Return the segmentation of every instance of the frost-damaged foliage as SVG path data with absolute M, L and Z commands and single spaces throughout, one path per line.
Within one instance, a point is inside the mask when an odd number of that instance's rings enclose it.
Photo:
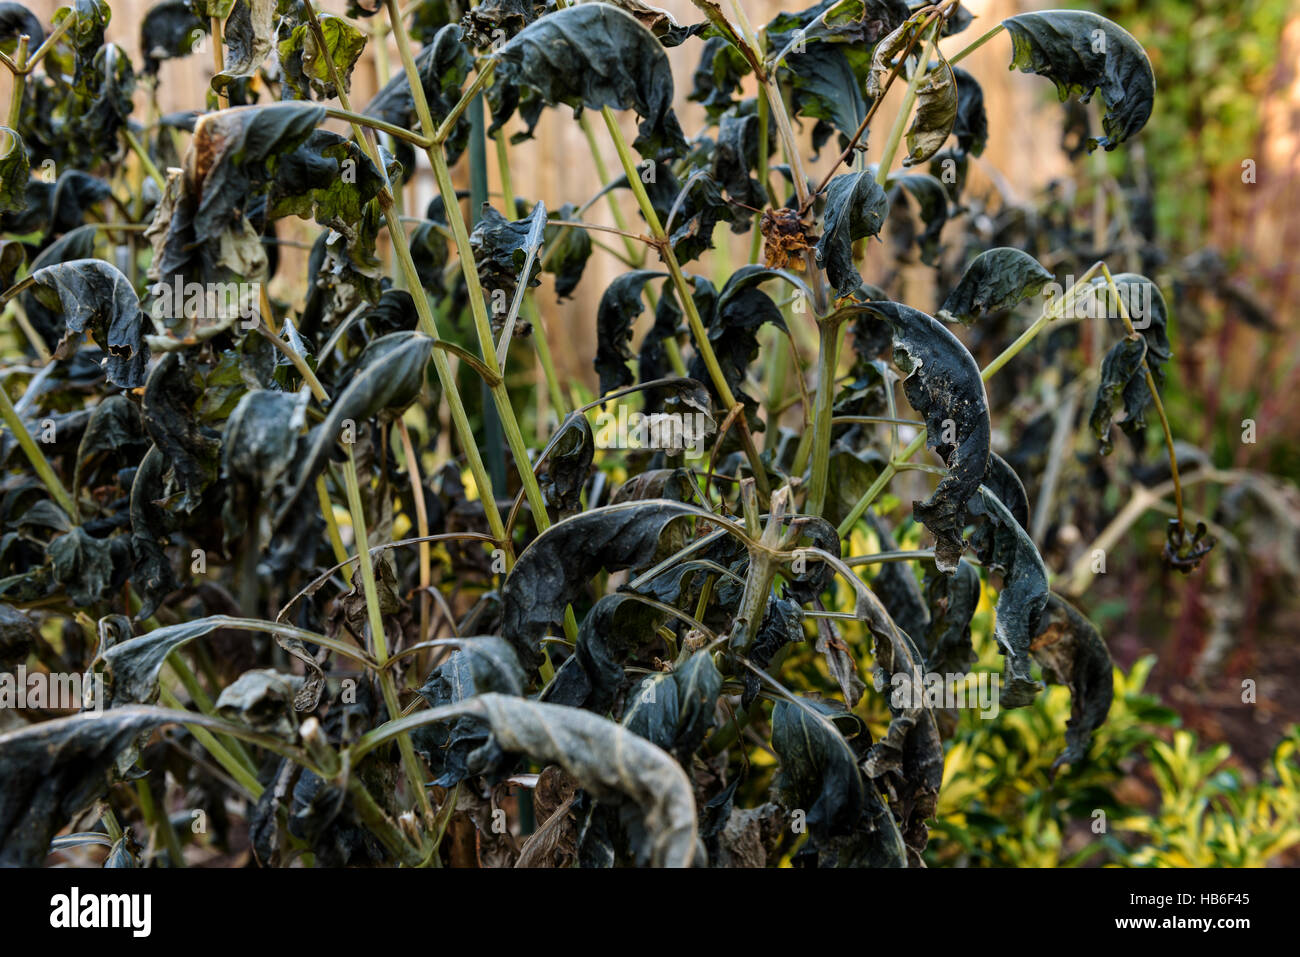
M 1018 249 L 1000 247 L 982 252 L 967 267 L 958 284 L 945 300 L 936 317 L 946 321 L 957 320 L 969 324 L 983 316 L 1012 308 L 1021 301 L 1037 294 L 1054 277 L 1035 258 Z
M 1151 64 L 1143 48 L 1127 31 L 1107 19 L 1089 11 L 1057 10 L 1021 14 L 1002 21 L 1014 40 L 1011 67 L 1051 78 L 1062 100 L 1078 94 L 1086 103 L 1095 92 L 1100 94 L 1105 113 L 1102 120 L 1106 136 L 1089 139 L 1089 149 L 1099 145 L 1111 150 L 1140 131 L 1151 115 L 1155 91 L 1155 79 Z
M 1113 664 L 1108 650 L 1097 629 L 1069 602 L 1055 594 L 1050 594 L 1038 632 L 1031 645 L 1031 654 L 1043 669 L 1044 676 L 1049 682 L 1069 685 L 1072 699 L 1071 717 L 1066 732 L 1066 748 L 1053 764 L 1054 768 L 1067 764 L 1076 765 L 1086 760 L 1093 732 L 1104 723 L 1113 699 Z
M 949 472 L 927 501 L 913 503 L 913 513 L 936 537 L 936 564 L 943 572 L 954 572 L 962 550 L 966 504 L 980 484 L 989 460 L 990 423 L 987 399 L 978 367 L 969 352 L 940 322 L 922 312 L 897 302 L 873 303 L 861 308 L 882 316 L 892 326 L 895 361 L 907 376 L 902 383 L 909 403 L 926 418 L 928 446 L 936 450 Z
M 401 6 L 351 0 L 345 13 L 268 0 L 160 0 L 141 13 L 139 67 L 112 43 L 105 0 L 75 0 L 47 25 L 20 5 L 0 2 L 0 45 L 9 59 L 63 30 L 26 73 L 0 134 L 0 284 L 10 333 L 0 377 L 0 664 L 89 679 L 87 696 L 47 710 L 5 708 L 0 745 L 0 863 L 180 864 L 253 859 L 261 866 L 920 866 L 935 862 L 945 758 L 972 740 L 926 678 L 966 675 L 994 649 L 1004 656 L 1000 704 L 1028 705 L 1044 680 L 1068 684 L 1073 704 L 1058 764 L 1081 776 L 1111 699 L 1110 660 L 1099 633 L 1049 588 L 1047 563 L 1070 551 L 1054 530 L 1105 525 L 1076 513 L 1107 475 L 1038 404 L 1043 380 L 1075 410 L 1075 329 L 1023 320 L 1053 274 L 1082 274 L 1114 237 L 1083 237 L 1068 188 L 1043 212 L 990 201 L 966 174 L 992 137 L 979 79 L 952 64 L 971 16 L 957 3 L 850 0 L 779 11 L 759 32 L 711 0 L 688 23 L 638 0 L 410 4 L 406 23 L 373 20 Z M 1104 97 L 1107 148 L 1134 136 L 1151 110 L 1150 68 L 1128 34 L 1090 14 L 1047 12 L 1007 20 L 1015 65 L 1048 75 L 1067 93 Z M 1092 428 L 1103 442 L 1113 420 L 1135 435 L 1156 413 L 1171 354 L 1167 304 L 1146 278 L 1121 272 L 1111 321 Z M 609 172 L 559 196 L 510 195 L 514 144 L 568 121 L 569 106 Z M 161 114 L 158 74 L 191 67 L 203 49 L 222 64 L 199 110 Z M 178 787 L 211 813 L 210 828 L 173 847 L 164 817 Z M 674 109 L 673 66 L 691 66 L 706 122 L 688 136 Z M 592 274 L 606 284 L 595 312 L 561 324 L 540 308 L 578 294 Z M 1209 546 L 1208 531 L 1177 525 L 1166 546 L 1173 566 L 1189 571 Z M 944 302 L 937 319 L 911 305 L 915 269 L 931 269 Z M 351 103 L 355 77 L 390 77 L 368 104 Z M 414 171 L 429 164 L 440 192 L 420 210 Z M 566 380 L 572 352 L 595 361 L 592 383 Z M 1074 295 L 1106 300 L 1098 264 Z M 1057 587 L 1076 600 L 1075 575 L 1053 565 Z M 549 141 L 537 155 L 572 167 Z M 994 431 L 989 407 L 1015 411 Z
M 494 128 L 501 126 L 517 109 L 528 125 L 529 136 L 544 106 L 565 104 L 572 107 L 633 109 L 642 118 L 634 147 L 648 158 L 677 155 L 686 150 L 685 138 L 672 107 L 673 83 L 667 56 L 653 34 L 629 14 L 605 3 L 584 3 L 556 11 L 524 28 L 501 49 L 494 94 Z

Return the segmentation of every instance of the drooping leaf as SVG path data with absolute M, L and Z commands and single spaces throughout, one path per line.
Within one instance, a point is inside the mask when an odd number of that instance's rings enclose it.
M 220 94 L 238 80 L 255 75 L 274 47 L 274 33 L 278 0 L 236 0 L 224 25 L 223 37 L 227 50 L 223 70 L 213 77 L 212 88 Z
M 1172 356 L 1168 334 L 1168 307 L 1157 285 L 1145 277 L 1131 272 L 1112 276 L 1124 310 L 1128 315 L 1134 328 L 1143 337 L 1146 346 L 1144 360 L 1158 391 L 1163 388 L 1165 380 L 1165 365 Z M 1122 393 L 1126 416 L 1120 427 L 1129 435 L 1140 435 L 1146 428 L 1145 414 L 1153 401 L 1145 375 L 1139 365 L 1128 380 Z M 1105 302 L 1111 331 L 1119 337 L 1127 331 L 1120 317 L 1119 310 L 1103 279 L 1094 283 L 1091 292 L 1095 302 Z
M 841 174 L 834 177 L 828 186 L 823 234 L 816 244 L 817 264 L 824 268 L 838 298 L 851 297 L 863 280 L 853 261 L 853 245 L 856 241 L 879 233 L 889 209 L 889 203 L 884 190 L 869 172 Z
M 505 304 L 513 298 L 517 284 L 522 280 L 530 287 L 540 284 L 541 265 L 535 254 L 540 247 L 546 216 L 545 204 L 538 203 L 527 218 L 510 220 L 485 203 L 470 238 L 470 242 L 481 285 L 490 299 L 499 290 L 503 293 Z M 534 254 L 528 276 L 522 276 L 525 265 L 529 263 L 530 253 Z M 494 313 L 504 311 L 493 308 Z
M 521 553 L 502 590 L 502 636 L 511 643 L 525 668 L 532 673 L 541 662 L 540 643 L 551 627 L 562 619 L 565 607 L 579 597 L 598 570 L 614 571 L 645 566 L 669 553 L 660 554 L 662 543 L 680 543 L 680 524 L 674 529 L 674 520 L 686 520 L 694 511 L 689 505 L 665 500 L 650 500 L 603 507 L 578 514 L 555 524 L 540 535 Z
M 679 764 L 660 748 L 609 720 L 584 710 L 536 702 L 497 693 L 489 693 L 411 716 L 407 722 L 440 723 L 464 714 L 480 717 L 489 725 L 499 747 L 503 752 L 523 755 L 540 764 L 557 764 L 597 801 L 614 805 L 627 805 L 637 813 L 643 834 L 637 857 L 657 866 L 686 867 L 694 860 L 696 840 L 696 808 L 689 781 Z
M 635 379 L 626 363 L 634 357 L 629 346 L 634 321 L 643 309 L 642 297 L 643 287 L 651 278 L 667 276 L 664 272 L 652 270 L 632 270 L 616 278 L 604 292 L 598 306 L 596 322 L 597 341 L 594 365 L 600 377 L 600 391 L 602 395 L 631 384 Z
M 904 240 L 915 238 L 923 262 L 931 266 L 939 266 L 940 247 L 939 242 L 941 232 L 949 217 L 949 203 L 948 194 L 941 183 L 928 173 L 915 172 L 890 176 L 888 183 L 888 193 L 891 230 L 897 230 L 896 214 L 907 214 L 908 205 L 905 193 L 909 195 L 917 202 L 919 214 L 924 227 L 920 235 L 913 237 L 909 218 Z
M 1003 580 L 995 610 L 995 637 L 1005 657 L 1000 702 L 1006 708 L 1021 707 L 1033 701 L 1042 686 L 1032 678 L 1029 657 L 1030 647 L 1049 594 L 1046 569 L 1037 548 L 1007 506 L 993 492 L 982 486 L 968 504 L 970 514 L 991 524 L 986 538 L 975 541 L 977 555 L 984 566 L 1001 572 Z
M 307 667 L 307 680 L 295 695 L 294 704 L 298 711 L 310 711 L 316 707 L 324 686 L 324 674 L 303 645 L 301 630 L 274 622 L 217 615 L 158 628 L 101 650 L 100 656 L 105 668 L 105 691 L 110 713 L 115 714 L 125 705 L 148 703 L 156 699 L 160 672 L 169 655 L 189 642 L 222 629 L 269 633 L 275 636 L 278 645 Z
M 572 296 L 582 276 L 593 247 L 588 231 L 580 228 L 548 225 L 545 232 L 545 247 L 547 251 L 543 267 L 544 271 L 555 276 L 555 286 L 557 297 L 563 299 Z M 571 221 L 578 218 L 577 207 L 567 202 L 560 209 L 549 213 L 547 217 Z
M 1113 699 L 1113 664 L 1108 650 L 1099 632 L 1075 607 L 1055 594 L 1050 595 L 1030 650 L 1034 660 L 1038 662 L 1047 681 L 1068 686 L 1072 695 L 1071 715 L 1066 732 L 1066 747 L 1053 763 L 1053 769 L 1067 763 L 1076 767 L 1086 762 L 1093 732 L 1105 722 Z
M 762 621 L 749 651 L 749 660 L 756 668 L 765 669 L 781 649 L 792 642 L 798 642 L 804 640 L 803 613 L 798 603 L 790 599 L 778 598 L 774 595 L 770 598 Z M 762 687 L 760 678 L 747 670 L 744 676 L 745 688 L 742 697 L 742 708 L 747 709 L 753 703 Z
M 6 783 L 0 790 L 0 867 L 38 867 L 45 861 L 52 837 L 74 817 L 87 809 L 107 788 L 107 775 L 120 753 L 128 749 L 139 736 L 164 724 L 183 722 L 221 728 L 225 723 L 201 715 L 151 707 L 128 707 L 101 713 L 89 712 L 42 722 L 0 734 L 0 778 Z
M 956 84 L 958 107 L 952 133 L 956 138 L 959 150 L 964 154 L 982 155 L 988 138 L 988 124 L 982 88 L 978 82 L 970 73 L 959 67 L 952 67 Z
M 149 373 L 141 411 L 148 435 L 164 454 L 184 493 L 177 507 L 192 513 L 199 505 L 204 491 L 216 481 L 221 450 L 221 439 L 194 417 L 194 410 L 201 394 L 194 367 L 183 360 L 178 352 L 170 352 Z
M 971 640 L 971 624 L 981 597 L 981 584 L 978 571 L 964 558 L 953 575 L 946 575 L 941 573 L 927 574 L 924 581 L 926 602 L 929 610 L 930 622 L 925 642 L 926 671 L 944 674 L 963 674 L 968 672 L 977 659 Z
M 242 282 L 264 281 L 268 264 L 259 233 L 249 224 L 244 212 L 271 186 L 282 160 L 302 145 L 325 118 L 324 107 L 309 103 L 288 102 L 257 106 L 236 107 L 207 114 L 198 119 L 182 172 L 173 174 L 146 235 L 154 245 L 154 259 L 148 277 L 156 283 L 152 312 L 165 288 L 177 282 L 223 282 L 236 278 Z M 182 335 L 190 330 L 173 328 Z M 347 183 L 337 187 L 346 193 Z
M 6 1 L 0 4 L 0 42 L 17 47 L 15 42 L 22 34 L 30 37 L 29 50 L 34 51 L 40 47 L 46 37 L 40 21 L 24 4 Z
M 1135 377 L 1142 377 L 1142 363 L 1147 351 L 1146 340 L 1140 335 L 1126 336 L 1110 348 L 1104 358 L 1101 369 L 1101 380 L 1088 424 L 1098 441 L 1101 454 L 1106 455 L 1112 450 L 1111 433 L 1111 423 L 1122 402 L 1122 397 Z
M 221 475 L 226 484 L 226 498 L 223 505 L 224 541 L 228 547 L 243 535 L 248 518 L 288 479 L 297 460 L 301 433 L 305 424 L 307 393 L 292 393 L 255 389 L 244 394 L 228 418 L 222 444 Z
M 525 683 L 524 675 L 514 651 L 508 643 L 496 636 L 459 638 L 457 650 L 430 673 L 418 692 L 432 708 L 460 703 L 480 694 L 492 692 L 518 696 L 522 695 Z M 485 720 L 475 715 L 465 715 L 450 723 L 421 727 L 412 733 L 412 743 L 429 763 L 436 786 L 450 787 L 469 777 L 495 774 L 503 764 L 504 755 Z
M 906 867 L 906 850 L 894 819 L 858 766 L 859 758 L 839 727 L 849 727 L 854 738 L 871 739 L 860 719 L 830 703 L 803 699 L 797 704 L 784 700 L 778 701 L 772 712 L 772 745 L 781 763 L 776 785 L 780 802 L 787 811 L 803 810 L 809 836 L 810 856 L 815 866 L 841 866 Z
M 96 538 L 89 534 L 83 526 L 78 526 L 49 543 L 48 552 L 52 564 L 54 579 L 65 587 L 73 604 L 79 607 L 87 607 L 104 598 L 111 590 L 121 586 L 127 577 L 129 547 L 127 537 Z
M 936 565 L 947 574 L 955 571 L 963 546 L 966 504 L 981 483 L 988 464 L 991 430 L 987 399 L 977 363 L 966 348 L 938 320 L 908 306 L 892 302 L 872 302 L 859 308 L 884 316 L 894 330 L 894 363 L 907 374 L 903 384 L 909 403 L 926 419 L 928 447 L 935 449 L 949 470 L 928 500 L 913 502 L 913 514 L 936 538 Z
M 936 318 L 951 322 L 957 319 L 968 325 L 983 316 L 1009 309 L 1025 299 L 1036 294 L 1055 277 L 1034 258 L 1021 250 L 1009 247 L 997 247 L 981 253 L 967 266 L 958 284 L 946 298 Z
M 331 99 L 338 94 L 333 78 L 336 71 L 343 84 L 345 93 L 350 90 L 351 74 L 367 42 L 367 35 L 343 17 L 321 12 L 318 17 L 321 35 L 324 39 L 324 49 L 319 44 L 310 23 L 301 23 L 294 27 L 287 37 L 278 41 L 277 48 L 286 81 L 299 97 L 309 100 L 313 91 L 320 99 Z
M 214 705 L 215 713 L 224 719 L 248 726 L 254 730 L 283 736 L 291 733 L 293 729 L 290 714 L 294 700 L 304 682 L 302 678 L 271 669 L 254 669 L 246 672 L 222 690 Z
M 941 148 L 953 131 L 958 111 L 958 92 L 952 68 L 941 55 L 937 62 L 930 65 L 929 70 L 916 86 L 917 105 L 913 121 L 906 134 L 908 154 L 903 161 L 904 166 L 915 166 L 928 160 Z
M 76 351 L 84 334 L 89 332 L 107 354 L 103 362 L 109 382 L 123 388 L 135 388 L 144 384 L 144 374 L 150 351 L 144 341 L 144 318 L 139 301 L 128 279 L 113 266 L 100 260 L 80 259 L 46 266 L 33 272 L 31 278 L 35 285 L 32 295 L 48 309 L 63 314 L 64 334 L 55 354 L 64 359 Z
M 568 416 L 550 445 L 550 450 L 546 460 L 546 469 L 539 481 L 548 505 L 556 509 L 562 517 L 581 510 L 581 493 L 589 476 L 594 458 L 595 446 L 594 436 L 589 422 L 584 414 L 578 413 Z
M 784 274 L 760 265 L 749 265 L 740 268 L 730 277 L 719 294 L 715 306 L 703 316 L 708 337 L 724 378 L 734 395 L 742 397 L 744 380 L 749 366 L 757 356 L 759 348 L 757 334 L 762 325 L 771 324 L 780 329 L 785 329 L 785 322 L 780 310 L 770 296 L 758 288 L 761 283 Z M 713 384 L 704 360 L 697 355 L 688 370 L 693 379 Z M 751 421 L 751 427 L 760 425 Z
M 15 131 L 0 125 L 0 214 L 19 213 L 28 207 L 27 189 L 30 169 L 28 153 L 21 137 Z
M 190 55 L 200 39 L 208 33 L 208 23 L 197 15 L 187 0 L 159 0 L 146 11 L 140 27 L 140 48 L 144 57 L 144 71 L 146 75 L 157 76 L 162 61 Z
M 356 426 L 380 414 L 400 413 L 417 397 L 425 381 L 425 370 L 433 348 L 433 339 L 418 332 L 406 331 L 382 336 L 368 344 L 358 360 L 355 372 L 342 393 L 335 397 L 325 420 L 314 428 L 308 436 L 297 469 L 297 480 L 275 518 L 275 526 L 281 528 L 304 491 L 314 483 L 316 475 L 323 469 L 332 449 L 344 436 L 344 427 L 349 421 Z
M 684 766 L 689 766 L 690 757 L 703 742 L 714 721 L 716 704 L 722 685 L 722 676 L 709 653 L 700 649 L 678 665 L 670 673 L 646 676 L 630 691 L 622 722 L 623 727 L 645 738 L 664 750 L 676 755 Z
M 1125 30 L 1102 16 L 1084 10 L 1055 10 L 1020 14 L 1002 21 L 1012 37 L 1013 49 L 1011 67 L 1052 79 L 1062 102 L 1072 95 L 1079 95 L 1085 103 L 1098 91 L 1105 111 L 1102 120 L 1105 135 L 1099 139 L 1089 138 L 1089 150 L 1099 145 L 1111 150 L 1141 130 L 1151 115 L 1156 84 L 1152 66 L 1142 46 Z
M 629 14 L 606 3 L 584 3 L 556 11 L 531 23 L 500 49 L 493 94 L 493 133 L 519 107 L 528 131 L 515 137 L 530 137 L 543 106 L 566 104 L 572 107 L 634 109 L 641 118 L 639 134 L 633 145 L 646 158 L 681 155 L 686 149 L 686 140 L 672 108 L 674 85 L 667 57 L 654 35 Z
M 0 668 L 10 669 L 25 662 L 35 646 L 40 642 L 40 636 L 35 623 L 23 612 L 6 603 L 0 603 Z

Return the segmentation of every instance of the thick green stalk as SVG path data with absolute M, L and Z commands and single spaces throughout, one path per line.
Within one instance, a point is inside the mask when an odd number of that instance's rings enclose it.
M 819 344 L 818 377 L 812 446 L 812 471 L 808 498 L 804 510 L 807 514 L 820 516 L 824 509 L 828 483 L 828 472 L 836 372 L 843 329 L 842 323 L 826 319 L 819 322 Z
M 14 407 L 5 389 L 0 384 L 0 416 L 11 431 L 28 460 L 56 502 L 71 518 L 75 523 L 78 519 L 78 511 L 75 502 L 62 485 L 58 477 L 29 433 Z
M 14 60 L 16 68 L 13 72 L 13 84 L 7 119 L 7 125 L 12 129 L 17 130 L 21 115 L 21 109 L 26 86 L 29 37 L 24 33 L 19 39 Z
M 485 365 L 499 379 L 491 385 L 492 396 L 523 487 L 539 531 L 544 531 L 550 524 L 544 500 L 529 461 L 527 449 L 497 363 L 491 327 L 465 223 L 451 178 L 443 145 L 440 141 L 425 150 L 430 160 L 453 234 Z M 386 0 L 390 23 L 411 90 L 418 118 L 426 135 L 434 135 L 436 131 L 396 0 Z
M 399 718 L 402 712 L 392 671 L 384 666 L 390 658 L 383 626 L 375 574 L 370 554 L 364 513 L 353 447 L 349 444 L 345 472 L 349 507 L 351 512 L 355 545 L 362 576 L 373 654 L 378 664 L 377 677 L 390 719 Z M 425 785 L 424 775 L 408 734 L 398 736 L 399 749 L 407 778 L 427 824 L 434 822 L 434 814 Z
M 497 505 L 492 484 L 488 476 L 449 361 L 443 349 L 434 349 L 432 358 L 454 426 L 475 483 L 491 533 L 505 552 L 509 563 L 513 561 L 513 545 L 506 536 L 504 523 Z M 379 200 L 397 260 L 413 298 L 421 331 L 435 339 L 440 339 L 436 321 L 423 290 L 399 213 L 394 207 L 391 192 L 386 188 L 380 191 Z M 358 144 L 379 170 L 383 169 L 373 145 L 366 137 L 358 124 L 354 121 L 353 128 Z M 352 112 L 347 93 L 332 58 L 327 58 L 332 79 L 337 89 L 340 102 L 347 111 Z M 325 46 L 314 8 L 308 3 L 304 7 L 323 50 Z M 425 103 L 418 76 L 408 70 L 408 77 L 420 95 L 416 104 Z M 405 63 L 410 57 L 404 30 L 395 30 L 399 43 L 406 51 Z

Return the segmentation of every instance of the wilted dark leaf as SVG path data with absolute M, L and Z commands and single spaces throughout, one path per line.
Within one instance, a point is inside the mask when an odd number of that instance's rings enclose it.
M 1021 250 L 1008 247 L 999 247 L 982 252 L 967 267 L 958 284 L 947 297 L 937 317 L 945 321 L 959 320 L 968 325 L 982 316 L 1011 308 L 1023 300 L 1038 293 L 1054 276 L 1035 259 Z
M 668 526 L 694 513 L 690 506 L 665 500 L 649 500 L 594 509 L 559 522 L 537 537 L 519 557 L 503 588 L 502 635 L 511 643 L 526 669 L 532 673 L 541 662 L 540 642 L 552 625 L 561 620 L 565 607 L 579 597 L 598 570 L 612 571 L 646 566 L 672 552 L 664 550 L 661 539 L 680 545 L 679 535 Z
M 605 3 L 584 3 L 556 11 L 530 24 L 500 49 L 496 75 L 493 131 L 502 125 L 518 106 L 529 129 L 522 136 L 530 136 L 544 105 L 566 104 L 572 107 L 634 109 L 642 119 L 634 146 L 646 158 L 685 153 L 686 141 L 672 107 L 674 86 L 667 57 L 654 35 L 629 14 Z
M 149 358 L 149 350 L 143 339 L 143 317 L 138 299 L 127 278 L 110 264 L 99 260 L 80 259 L 48 266 L 33 272 L 31 278 L 35 285 L 34 295 L 46 308 L 60 312 L 64 316 L 65 332 L 57 353 L 62 359 L 76 351 L 82 335 L 89 332 L 108 354 L 103 361 L 110 382 L 124 388 L 134 388 L 144 384 L 144 370 Z
M 1129 33 L 1111 21 L 1092 12 L 1077 10 L 1055 10 L 1020 14 L 1002 21 L 1012 36 L 1013 52 L 1011 67 L 1051 78 L 1062 101 L 1071 95 L 1079 95 L 1086 103 L 1094 93 L 1099 91 L 1105 112 L 1102 120 L 1105 137 L 1089 140 L 1089 150 L 1100 144 L 1109 151 L 1142 129 L 1151 114 L 1155 90 L 1155 76 L 1144 49 Z
M 941 323 L 924 313 L 897 302 L 873 302 L 860 308 L 879 314 L 889 321 L 894 331 L 894 363 L 905 372 L 904 391 L 913 408 L 924 416 L 928 430 L 927 445 L 939 454 L 949 471 L 927 501 L 913 503 L 913 513 L 936 537 L 936 563 L 942 572 L 954 572 L 962 550 L 966 504 L 981 482 L 988 464 L 991 429 L 986 394 L 977 364 L 969 352 Z
M 853 245 L 856 241 L 879 233 L 889 209 L 889 202 L 884 190 L 869 172 L 838 174 L 828 185 L 823 235 L 816 244 L 817 264 L 827 270 L 827 277 L 839 298 L 851 297 L 863 281 L 853 261 Z
M 1097 629 L 1072 605 L 1055 594 L 1050 594 L 1031 648 L 1032 655 L 1042 668 L 1047 682 L 1069 685 L 1072 700 L 1071 715 L 1066 732 L 1066 748 L 1053 764 L 1054 769 L 1066 763 L 1076 767 L 1086 762 L 1093 732 L 1105 722 L 1113 697 L 1113 664 L 1108 650 Z
M 853 737 L 865 736 L 869 744 L 869 733 L 856 716 L 827 702 L 804 700 L 797 704 L 781 699 L 774 707 L 772 717 L 772 745 L 782 763 L 775 787 L 786 812 L 803 811 L 815 866 L 843 866 L 906 867 L 906 849 L 892 816 L 858 766 L 859 757 L 846 740 L 840 726 L 850 727 Z
M 1147 349 L 1146 340 L 1139 334 L 1131 337 L 1127 336 L 1112 346 L 1104 358 L 1101 369 L 1101 379 L 1089 422 L 1093 435 L 1098 439 L 1101 454 L 1106 455 L 1112 450 L 1111 434 L 1111 423 L 1122 401 L 1122 397 L 1134 377 L 1143 377 L 1142 364 Z

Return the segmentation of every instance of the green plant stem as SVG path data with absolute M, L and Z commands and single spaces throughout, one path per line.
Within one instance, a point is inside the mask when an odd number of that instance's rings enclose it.
M 249 795 L 255 801 L 261 798 L 264 788 L 252 773 L 229 751 L 221 744 L 209 729 L 195 724 L 185 724 L 184 726 L 218 763 Z M 168 707 L 183 711 L 184 707 L 174 694 L 165 687 L 160 687 L 160 701 Z
M 762 186 L 763 195 L 770 205 L 776 205 L 771 197 L 768 181 L 768 162 L 767 147 L 770 110 L 767 103 L 767 94 L 765 88 L 760 87 L 757 94 L 758 136 L 758 153 L 757 172 L 759 181 Z M 758 263 L 763 247 L 763 238 L 761 229 L 763 214 L 762 209 L 754 214 L 749 257 L 750 262 Z
M 390 135 L 420 148 L 425 148 L 433 142 L 429 137 L 421 136 L 404 128 L 375 117 L 355 112 L 350 109 L 326 106 L 325 110 L 327 116 L 348 121 L 354 126 L 367 127 Z
M 831 319 L 824 319 L 819 322 L 819 343 L 818 378 L 813 426 L 812 451 L 812 472 L 805 513 L 820 516 L 824 510 L 828 484 L 828 473 L 836 374 L 843 323 Z
M 484 363 L 492 373 L 500 378 L 490 323 L 466 226 L 451 178 L 440 134 L 435 134 L 436 143 L 425 150 L 431 163 L 456 245 L 462 273 L 466 281 L 470 303 Z M 525 443 L 503 380 L 491 385 L 491 394 L 501 420 L 501 425 L 539 532 L 551 526 L 544 499 L 530 466 Z M 386 0 L 390 23 L 412 92 L 415 108 L 423 130 L 431 134 L 434 126 L 396 0 Z M 492 494 L 489 483 L 480 493 L 485 498 Z M 475 84 L 485 73 L 481 70 Z
M 337 523 L 324 474 L 324 472 L 316 478 L 315 486 L 322 514 L 325 521 L 329 540 L 337 562 L 346 562 L 349 558 Z
M 142 814 L 147 823 L 151 825 L 157 837 L 166 847 L 173 867 L 184 868 L 186 864 L 179 840 L 166 812 L 165 804 L 161 809 L 156 806 L 147 780 L 142 778 L 136 781 L 136 790 L 140 801 Z
M 991 29 L 948 59 L 948 63 L 953 66 L 982 46 L 1005 29 L 1004 25 L 1001 23 Z
M 485 511 L 485 517 L 491 532 L 505 552 L 508 565 L 513 563 L 513 544 L 507 537 L 492 485 L 487 473 L 450 364 L 443 350 L 434 349 L 432 358 L 452 420 Z M 391 192 L 386 188 L 380 192 L 379 200 L 396 257 L 415 305 L 421 332 L 441 341 L 435 318 L 421 284 L 399 213 L 394 207 Z M 359 126 L 354 123 L 354 133 L 359 145 L 379 170 L 383 169 L 374 146 L 364 135 Z M 337 89 L 340 102 L 347 111 L 351 109 L 347 94 L 332 58 L 327 57 L 332 79 Z M 323 48 L 318 17 L 309 2 L 304 8 Z M 404 30 L 395 30 L 400 47 L 406 50 L 405 62 L 410 58 Z M 408 71 L 414 87 L 420 94 L 416 104 L 424 103 L 419 77 Z
M 29 37 L 24 33 L 19 39 L 15 54 L 13 76 L 13 84 L 7 117 L 7 126 L 16 131 L 20 121 L 22 105 L 26 87 Z
M 659 241 L 662 258 L 667 266 L 682 308 L 686 315 L 699 354 L 705 365 L 722 405 L 729 411 L 735 408 L 737 402 L 727 382 L 712 348 L 688 283 L 637 171 L 637 166 L 610 107 L 602 107 L 602 114 L 639 207 L 655 239 Z M 741 433 L 746 453 L 759 490 L 765 497 L 770 495 L 770 487 L 761 458 L 747 430 L 742 428 Z
M 28 460 L 56 502 L 70 517 L 74 523 L 78 521 L 78 510 L 75 502 L 62 485 L 59 479 L 21 420 L 4 388 L 0 385 L 0 416 L 11 431 Z
M 206 715 L 215 715 L 213 701 L 200 684 L 197 677 L 180 655 L 175 651 L 167 656 L 167 665 L 184 688 L 199 711 Z M 227 750 L 251 773 L 256 774 L 256 764 L 242 743 L 230 736 L 217 733 L 216 736 Z
M 371 640 L 371 649 L 378 666 L 377 677 L 390 719 L 397 719 L 402 713 L 392 672 L 385 667 L 389 657 L 373 564 L 369 549 L 366 525 L 353 446 L 348 444 L 348 459 L 345 464 L 345 476 L 358 562 L 361 569 Z M 402 734 L 398 739 L 398 745 L 407 778 L 427 825 L 432 826 L 434 814 L 426 789 L 424 775 L 408 735 Z
M 122 126 L 122 133 L 132 151 L 136 154 L 146 172 L 155 182 L 159 187 L 165 191 L 167 183 L 166 179 L 149 156 L 147 151 L 128 127 Z

